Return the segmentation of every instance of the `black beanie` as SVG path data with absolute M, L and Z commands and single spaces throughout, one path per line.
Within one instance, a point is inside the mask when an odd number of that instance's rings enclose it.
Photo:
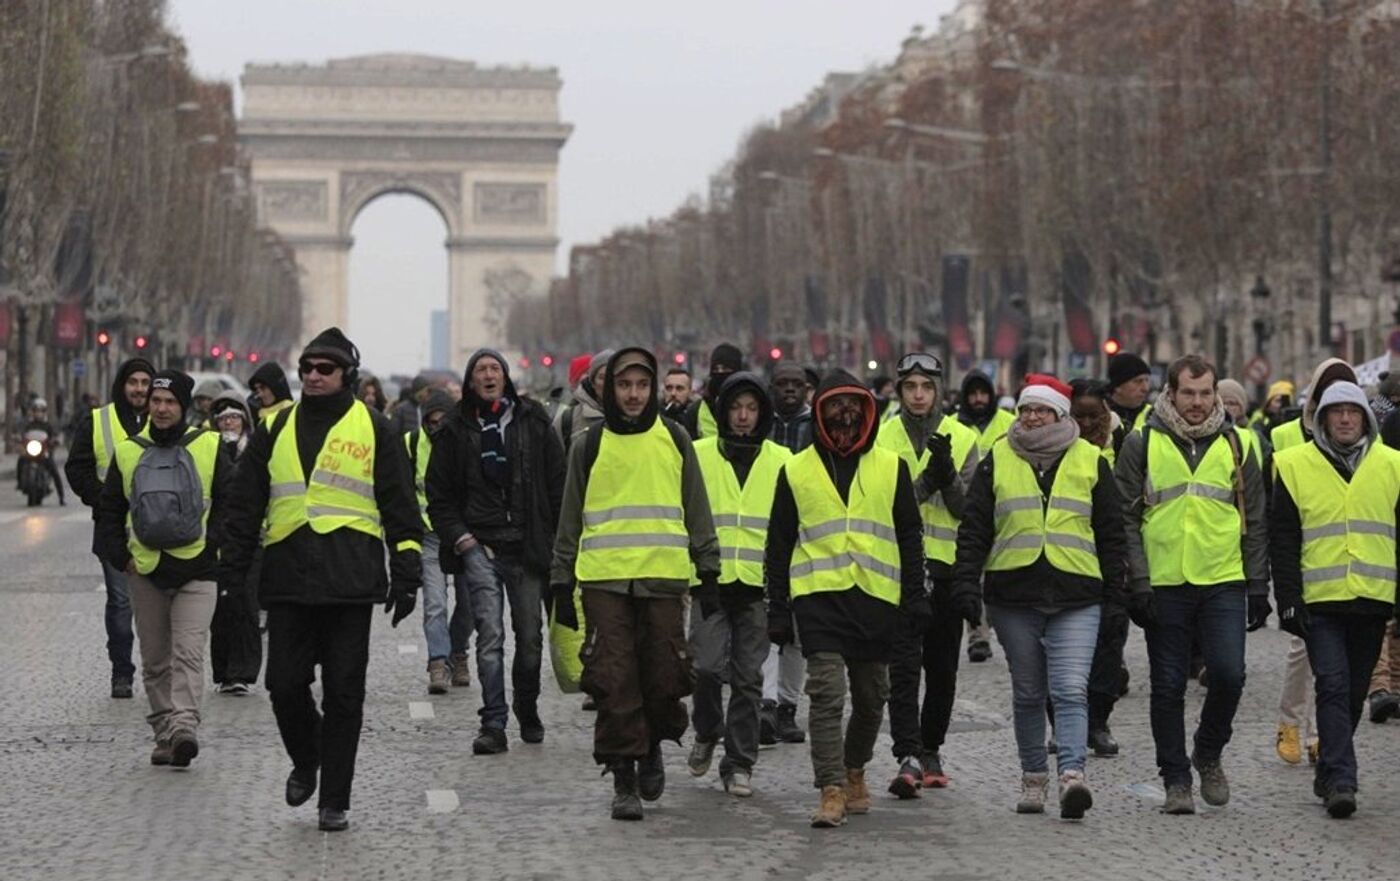
M 1116 388 L 1142 375 L 1150 375 L 1151 371 L 1147 363 L 1134 353 L 1126 352 L 1120 352 L 1110 358 L 1108 365 L 1108 383 L 1110 390 Z
M 714 373 L 716 367 L 727 368 L 727 372 L 738 372 L 744 369 L 742 352 L 734 345 L 727 343 L 721 343 L 713 349 L 710 358 L 710 372 Z
M 194 387 L 194 380 L 184 372 L 174 369 L 166 369 L 156 373 L 152 379 L 150 388 L 152 392 L 159 390 L 165 390 L 173 394 L 181 406 L 183 412 L 188 412 L 191 405 Z
M 323 331 L 310 341 L 302 352 L 300 358 L 321 357 L 331 360 L 348 369 L 360 366 L 359 350 L 343 333 L 338 327 L 332 327 Z

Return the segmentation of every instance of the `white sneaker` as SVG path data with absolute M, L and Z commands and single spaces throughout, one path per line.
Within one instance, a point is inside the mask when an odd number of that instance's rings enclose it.
M 751 782 L 751 774 L 743 770 L 737 770 L 721 778 L 726 792 L 737 797 L 744 798 L 751 797 L 753 793 Z

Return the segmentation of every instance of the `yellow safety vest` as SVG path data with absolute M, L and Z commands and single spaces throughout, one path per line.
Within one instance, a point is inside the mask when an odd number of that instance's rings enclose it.
M 998 408 L 985 428 L 979 432 L 978 437 L 979 458 L 985 458 L 990 452 L 993 445 L 1008 432 L 1011 426 L 1015 421 L 1015 415 L 1008 411 Z
M 1167 432 L 1155 430 L 1148 433 L 1141 533 L 1152 586 L 1197 585 L 1206 586 L 1245 580 L 1240 542 L 1242 520 L 1235 505 L 1233 452 L 1224 434 L 1216 437 L 1192 473 L 1185 457 Z
M 1127 428 L 1127 433 L 1131 433 L 1135 431 L 1139 431 L 1146 425 L 1147 419 L 1153 408 L 1153 404 L 1147 404 L 1139 412 L 1132 423 Z
M 1277 426 L 1272 430 L 1270 435 L 1273 446 L 1276 453 L 1297 446 L 1304 444 L 1307 440 L 1304 435 L 1301 417 Z
M 1043 496 L 1035 473 L 1027 462 L 1010 449 L 1008 442 L 1000 441 L 992 448 L 995 537 L 985 568 L 989 571 L 1006 571 L 1024 568 L 1034 564 L 1043 553 L 1051 566 L 1066 573 L 1095 578 L 1102 578 L 1092 526 L 1092 500 L 1099 473 L 1101 454 L 1099 449 L 1079 438 L 1069 447 L 1059 464 L 1048 503 Z
M 259 419 L 270 427 L 272 422 L 280 412 L 292 406 L 294 402 L 290 399 L 273 402 L 275 403 L 263 408 L 259 412 Z
M 706 487 L 721 552 L 721 583 L 737 582 L 756 587 L 764 587 L 764 552 L 777 480 L 782 467 L 792 456 L 789 450 L 771 441 L 764 439 L 741 488 L 733 466 L 721 454 L 718 437 L 707 437 L 695 443 L 695 449 Z
M 109 404 L 92 410 L 92 441 L 98 481 L 104 483 L 112 460 L 119 443 L 127 438 L 128 434 L 117 413 L 115 404 Z
M 1256 466 L 1262 469 L 1262 452 L 1260 440 L 1254 430 L 1246 426 L 1235 426 L 1241 441 L 1241 449 L 1245 456 L 1253 460 Z
M 784 468 L 798 514 L 799 536 L 790 561 L 790 594 L 794 599 L 816 593 L 845 591 L 854 586 L 875 598 L 897 606 L 901 598 L 901 559 L 892 515 L 899 472 L 899 455 L 876 446 L 862 456 L 844 504 L 814 445 L 789 459 Z
M 270 500 L 267 515 L 265 545 L 270 546 L 284 540 L 306 524 L 317 534 L 327 534 L 341 528 L 349 528 L 381 539 L 383 535 L 374 482 L 374 465 L 376 454 L 375 432 L 368 408 L 356 399 L 347 411 L 328 431 L 309 480 L 303 470 L 296 441 L 296 428 L 299 406 L 293 406 L 274 443 L 268 466 Z M 408 540 L 397 543 L 395 551 L 421 550 L 420 542 Z
M 604 428 L 585 491 L 582 516 L 583 524 L 575 566 L 575 578 L 581 582 L 658 579 L 688 582 L 691 576 L 690 540 L 685 521 L 682 486 L 682 455 L 662 419 L 657 419 L 648 431 L 636 434 L 619 434 Z
M 415 487 L 419 506 L 425 528 L 431 530 L 432 526 L 427 514 L 427 501 L 425 485 L 426 472 L 432 449 L 432 441 L 428 432 L 422 428 L 404 433 L 405 448 L 415 469 Z M 414 433 L 418 434 L 416 450 L 413 437 Z
M 927 498 L 920 506 L 923 523 L 923 552 L 926 559 L 952 564 L 955 560 L 957 532 L 960 520 L 949 511 L 943 499 L 942 491 Z M 907 463 L 912 477 L 920 475 L 931 457 L 927 449 L 915 451 L 902 419 L 882 423 L 877 439 L 877 445 L 895 452 Z M 954 419 L 945 416 L 940 421 L 937 432 L 948 435 L 952 443 L 952 455 L 955 468 L 959 471 L 978 442 L 978 433 Z
M 1304 602 L 1312 604 L 1364 598 L 1392 604 L 1396 597 L 1396 502 L 1400 495 L 1400 453 L 1385 446 L 1374 439 L 1350 481 L 1345 481 L 1315 443 L 1292 447 L 1274 457 L 1275 467 L 1298 508 L 1302 530 L 1301 564 Z
M 204 505 L 202 517 L 203 532 L 198 540 L 177 548 L 162 550 L 148 548 L 137 539 L 129 510 L 126 518 L 127 546 L 139 574 L 148 575 L 156 569 L 163 554 L 182 560 L 194 559 L 204 552 L 212 498 L 212 486 L 220 442 L 218 433 L 187 426 L 186 433 L 193 431 L 201 432 L 201 436 L 190 441 L 186 447 L 195 463 L 200 479 Z M 116 445 L 115 457 L 122 479 L 124 496 L 129 500 L 132 492 L 134 473 L 145 448 L 128 436 Z M 149 440 L 148 426 L 136 435 Z
M 717 422 L 708 402 L 702 399 L 697 406 L 697 438 L 718 437 Z

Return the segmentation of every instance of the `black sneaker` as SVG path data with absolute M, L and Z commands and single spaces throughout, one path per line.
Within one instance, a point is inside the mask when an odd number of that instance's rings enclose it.
M 1119 752 L 1119 745 L 1113 737 L 1109 729 L 1105 727 L 1103 728 L 1090 730 L 1088 736 L 1088 745 L 1095 755 L 1101 757 L 1117 756 Z
M 967 651 L 969 661 L 973 663 L 981 663 L 990 660 L 992 656 L 992 651 L 989 642 L 979 640 L 969 644 Z
M 638 821 L 643 819 L 643 808 L 638 793 L 638 784 L 636 768 L 631 759 L 613 761 L 604 773 L 612 772 L 614 779 L 614 796 L 611 807 L 611 816 L 613 820 Z
M 1356 812 L 1357 806 L 1355 790 L 1349 787 L 1343 786 L 1333 788 L 1327 795 L 1325 806 L 1329 816 L 1335 819 L 1346 819 Z
M 759 746 L 771 746 L 778 744 L 776 704 L 768 700 L 761 700 L 759 711 Z
M 521 739 L 527 744 L 538 744 L 543 742 L 545 735 L 545 729 L 535 706 L 528 707 L 516 707 L 514 711 L 520 728 Z
M 1381 724 L 1392 718 L 1400 716 L 1400 696 L 1386 691 L 1379 691 L 1369 696 L 1369 719 L 1372 723 Z
M 888 787 L 888 791 L 899 799 L 906 800 L 919 798 L 922 785 L 923 771 L 921 764 L 915 756 L 909 756 L 902 760 L 898 771 Z
M 797 744 L 805 743 L 806 734 L 796 721 L 797 706 L 792 704 L 778 703 L 776 710 L 776 738 L 780 743 Z
M 478 735 L 472 743 L 472 752 L 476 755 L 490 755 L 508 752 L 508 742 L 504 730 L 499 728 L 482 727 Z
M 316 769 L 301 770 L 294 767 L 287 779 L 285 787 L 285 800 L 288 805 L 294 807 L 304 804 L 316 791 L 318 778 Z
M 128 675 L 113 674 L 111 681 L 110 696 L 114 699 L 131 699 L 133 696 L 133 678 Z
M 637 787 L 640 797 L 646 801 L 656 801 L 661 798 L 665 787 L 665 774 L 663 757 L 660 743 L 653 743 L 646 757 L 637 762 Z
M 324 807 L 319 809 L 318 822 L 319 831 L 334 832 L 347 830 L 349 824 L 345 810 Z

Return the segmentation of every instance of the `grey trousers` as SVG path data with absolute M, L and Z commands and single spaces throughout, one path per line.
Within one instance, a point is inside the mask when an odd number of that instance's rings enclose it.
M 160 590 L 145 576 L 129 575 L 130 596 L 142 665 L 142 677 L 151 710 L 147 718 L 158 741 L 169 740 L 175 731 L 183 729 L 193 731 L 198 727 L 204 687 L 204 656 L 217 599 L 216 583 L 212 581 L 191 581 L 172 591 Z
M 847 660 L 838 653 L 818 652 L 807 657 L 808 674 L 805 691 L 810 700 L 809 732 L 816 787 L 844 784 L 846 769 L 862 769 L 871 760 L 890 692 L 888 665 L 880 662 Z M 843 734 L 842 727 L 848 681 L 851 700 L 851 716 Z
M 696 686 L 693 698 L 693 722 L 698 742 L 714 743 L 724 734 L 725 753 L 718 768 L 722 776 L 739 769 L 751 772 L 757 759 L 759 734 L 759 703 L 762 697 L 764 662 L 769 652 L 765 603 L 758 601 L 743 607 L 718 612 L 707 618 L 702 617 L 698 603 L 691 606 L 690 637 L 696 672 Z M 727 716 L 723 704 L 722 686 L 726 673 L 730 691 Z

